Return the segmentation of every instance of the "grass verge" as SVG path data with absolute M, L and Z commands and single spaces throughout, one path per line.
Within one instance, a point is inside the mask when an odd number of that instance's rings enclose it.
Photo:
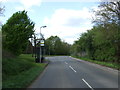
M 120 70 L 120 65 L 118 63 L 106 62 L 99 61 L 93 60 L 86 58 L 79 57 L 75 56 L 71 56 L 75 58 L 76 58 L 87 61 L 97 64 L 108 67 L 115 69 Z
M 3 80 L 2 81 L 2 88 L 25 88 L 40 74 L 44 69 L 47 64 L 45 63 L 35 63 L 34 59 L 35 58 L 30 55 L 26 54 L 23 54 L 18 57 L 9 59 L 3 59 L 2 64 L 2 76 Z

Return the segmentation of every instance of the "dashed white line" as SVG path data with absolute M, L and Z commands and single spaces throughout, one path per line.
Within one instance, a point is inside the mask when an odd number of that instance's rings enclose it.
M 76 70 L 73 69 L 73 67 L 69 66 L 72 70 L 76 73 Z
M 91 90 L 95 90 L 88 84 L 88 82 L 84 80 L 86 79 L 82 79 L 87 85 Z
M 68 64 L 66 61 L 65 64 Z

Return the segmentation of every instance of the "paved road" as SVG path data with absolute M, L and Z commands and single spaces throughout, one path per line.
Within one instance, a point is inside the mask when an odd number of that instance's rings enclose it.
M 94 88 L 118 88 L 118 72 L 117 70 L 113 70 L 109 68 L 104 67 L 99 65 L 94 64 L 84 61 L 80 60 L 67 56 L 57 56 L 53 57 L 47 57 L 50 61 L 49 65 L 47 67 L 44 72 L 43 72 L 41 76 L 40 76 L 31 84 L 29 88 L 91 88 L 89 89 L 94 90 Z

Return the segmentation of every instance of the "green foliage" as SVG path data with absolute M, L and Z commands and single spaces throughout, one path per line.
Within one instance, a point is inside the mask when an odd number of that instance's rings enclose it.
M 9 51 L 16 55 L 18 55 L 22 53 L 22 52 L 26 47 L 28 40 L 32 35 L 34 33 L 33 28 L 34 30 L 34 24 L 29 18 L 27 15 L 27 13 L 28 12 L 24 11 L 19 12 L 21 11 L 14 13 L 7 21 L 7 23 L 2 26 L 3 38 L 3 48 L 4 48 Z
M 72 48 L 72 51 L 76 52 L 76 55 L 83 56 L 85 56 L 91 59 L 103 61 L 112 62 L 119 62 L 117 58 L 119 57 L 115 55 L 117 54 L 116 53 L 118 52 L 118 46 L 116 41 L 118 41 L 117 38 L 119 37 L 115 36 L 118 34 L 118 30 L 117 29 L 119 26 L 113 25 L 114 24 L 110 25 L 107 26 L 109 26 L 108 30 L 109 29 L 108 31 L 106 28 L 107 27 L 97 26 L 90 30 L 86 33 L 82 34 L 78 41 L 75 42 L 78 42 L 73 44 L 75 45 L 71 46 L 75 48 Z M 117 28 L 115 28 L 116 26 Z
M 48 38 L 48 40 L 47 38 L 45 42 L 46 48 L 46 54 L 49 55 L 69 55 L 70 53 L 70 45 L 68 43 L 61 41 L 61 39 L 57 36 L 52 36 Z
M 28 40 L 27 45 L 25 50 L 23 50 L 23 53 L 26 54 L 32 54 L 33 52 L 33 47 L 32 43 Z
M 42 64 L 38 63 L 40 64 L 35 63 L 34 58 L 30 53 L 30 55 L 26 54 L 23 54 L 15 58 L 7 59 L 3 59 L 2 64 L 3 62 L 2 75 L 2 87 L 5 88 L 25 88 L 40 74 L 44 69 L 46 65 L 47 64 Z
M 120 10 L 119 6 L 120 2 L 119 1 L 117 2 L 112 3 L 110 2 L 104 2 L 99 5 L 100 10 L 96 12 L 96 19 L 94 21 L 95 25 L 94 26 L 91 30 L 89 30 L 85 33 L 83 33 L 80 37 L 73 45 L 71 49 L 72 52 L 73 50 L 74 55 L 82 57 L 86 57 L 94 60 L 101 61 L 109 62 L 120 63 L 120 31 L 120 26 L 119 22 L 120 18 L 118 15 L 119 15 L 118 11 Z

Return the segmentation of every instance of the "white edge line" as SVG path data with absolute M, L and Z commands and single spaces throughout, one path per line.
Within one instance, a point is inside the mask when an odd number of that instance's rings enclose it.
M 78 61 L 85 61 L 80 59 L 79 59 L 69 56 L 70 57 Z
M 88 82 L 84 80 L 86 79 L 82 79 L 87 85 L 90 89 L 91 87 L 91 90 L 95 90 L 87 83 Z
M 97 65 L 97 68 L 104 70 L 105 69 L 113 71 L 118 73 L 118 70 L 112 68 L 106 67 L 102 67 L 101 69 L 101 65 L 97 64 L 87 61 L 79 59 L 69 56 L 70 57 L 78 61 L 86 62 L 91 64 L 92 65 Z
M 70 66 L 69 66 L 75 73 L 77 71 L 75 70 Z

